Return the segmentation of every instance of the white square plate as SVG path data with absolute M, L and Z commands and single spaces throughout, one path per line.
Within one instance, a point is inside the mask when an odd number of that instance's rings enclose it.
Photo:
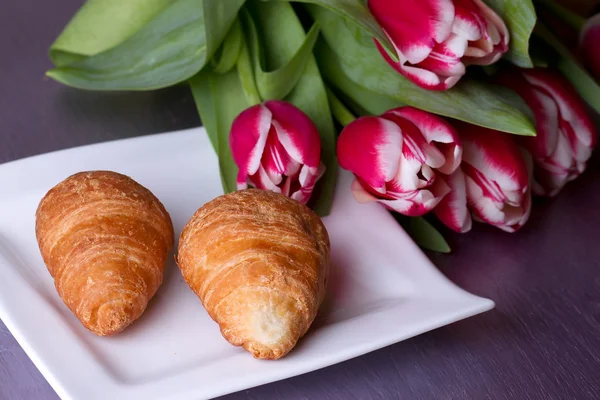
M 312 328 L 289 355 L 278 361 L 257 361 L 242 349 L 231 346 L 221 337 L 217 324 L 210 319 L 197 298 L 184 282 L 174 262 L 167 264 L 164 282 L 142 317 L 122 334 L 107 338 L 97 337 L 85 329 L 69 311 L 55 292 L 52 280 L 40 256 L 34 233 L 34 215 L 38 202 L 51 187 L 71 174 L 84 170 L 107 169 L 126 174 L 154 192 L 171 214 L 177 235 L 198 207 L 222 193 L 216 158 L 203 128 L 99 144 L 52 153 L 0 165 L 0 317 L 48 381 L 63 399 L 110 400 L 193 399 L 209 398 L 304 373 L 352 358 L 492 308 L 493 302 L 467 293 L 446 280 L 385 210 L 377 204 L 358 205 L 350 193 L 351 175 L 341 171 L 332 214 L 324 219 L 332 241 L 332 269 L 327 297 Z

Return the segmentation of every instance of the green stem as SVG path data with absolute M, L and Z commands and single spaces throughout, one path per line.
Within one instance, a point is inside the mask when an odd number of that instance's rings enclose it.
M 250 106 L 262 103 L 262 100 L 257 87 L 248 48 L 247 43 L 243 41 L 238 60 L 237 65 L 238 74 L 240 81 L 248 102 Z
M 326 91 L 332 113 L 335 119 L 344 127 L 353 122 L 356 118 L 348 109 L 337 96 L 333 93 L 329 87 L 326 87 Z
M 586 19 L 558 3 L 554 0 L 536 0 L 536 2 L 542 5 L 555 16 L 565 22 L 575 30 L 580 31 L 585 23 Z

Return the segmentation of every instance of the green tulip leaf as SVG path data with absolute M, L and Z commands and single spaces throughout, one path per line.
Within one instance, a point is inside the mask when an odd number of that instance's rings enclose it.
M 600 112 L 600 87 L 593 77 L 587 71 L 575 58 L 572 52 L 545 26 L 539 21 L 535 31 L 536 36 L 542 39 L 558 53 L 558 57 L 555 61 L 556 66 L 574 87 L 579 94 L 596 112 Z
M 510 33 L 510 49 L 504 57 L 516 65 L 525 68 L 530 68 L 534 66 L 529 53 L 529 42 L 535 26 L 537 17 L 533 4 L 531 0 L 484 0 L 505 22 Z
M 263 100 L 280 100 L 287 96 L 297 84 L 302 76 L 306 66 L 311 59 L 313 48 L 319 35 L 319 27 L 317 23 L 312 26 L 302 44 L 288 62 L 275 70 L 265 72 L 263 64 L 264 62 L 261 58 L 262 51 L 258 34 L 254 21 L 248 12 L 243 10 L 241 14 L 244 22 L 246 35 L 249 42 L 249 48 L 252 55 L 252 62 L 256 85 L 258 89 L 260 96 Z
M 329 104 L 333 117 L 344 127 L 348 125 L 353 122 L 356 118 L 352 113 L 346 106 L 336 95 L 329 87 L 326 90 L 328 98 Z
M 207 70 L 203 70 L 189 80 L 190 87 L 203 124 L 207 132 L 219 161 L 220 173 L 224 192 L 228 193 L 236 190 L 236 180 L 238 168 L 233 159 L 229 145 L 229 134 L 233 120 L 244 110 L 249 106 L 243 91 L 237 70 L 222 74 Z
M 324 76 L 333 81 L 335 73 L 340 73 L 343 79 L 348 79 L 360 87 L 395 100 L 402 104 L 413 106 L 440 115 L 465 121 L 473 124 L 514 134 L 531 136 L 535 135 L 535 127 L 526 114 L 521 111 L 520 107 L 526 107 L 521 99 L 511 92 L 504 92 L 500 95 L 494 86 L 470 79 L 464 79 L 452 89 L 439 92 L 425 90 L 415 85 L 396 72 L 379 54 L 375 46 L 364 39 L 367 34 L 363 32 L 363 37 L 354 36 L 343 19 L 322 7 L 309 6 L 308 9 L 314 19 L 320 23 L 322 34 L 325 40 L 316 44 L 315 53 Z M 359 98 L 351 97 L 355 101 L 360 102 Z
M 409 234 L 415 242 L 421 247 L 425 249 L 441 253 L 448 253 L 452 250 L 440 232 L 426 220 L 421 217 L 412 217 L 414 218 L 409 218 L 408 229 L 407 228 Z
M 228 72 L 235 67 L 243 44 L 243 34 L 240 22 L 236 20 L 224 40 L 221 46 L 217 51 L 211 60 L 211 65 L 214 72 L 220 73 L 224 73 Z
M 321 159 L 327 168 L 325 174 L 318 182 L 310 206 L 322 217 L 330 212 L 338 169 L 335 151 L 336 134 L 328 102 L 325 86 L 313 55 L 307 55 L 308 60 L 301 76 L 294 88 L 283 100 L 293 104 L 309 116 L 318 128 L 321 138 Z M 248 8 L 255 23 L 264 51 L 265 66 L 272 71 L 276 70 L 288 64 L 298 52 L 306 40 L 306 34 L 302 25 L 291 5 L 286 2 L 264 2 L 256 0 L 247 2 Z
M 331 11 L 336 13 L 341 17 L 353 23 L 356 27 L 369 33 L 371 37 L 376 38 L 388 52 L 392 58 L 397 59 L 396 52 L 393 45 L 368 8 L 365 0 L 283 0 L 286 1 L 292 1 L 312 4 L 323 7 Z
M 142 13 L 145 17 L 136 22 L 134 28 L 124 28 L 126 17 L 118 17 L 119 24 L 118 35 L 106 35 L 111 15 L 120 15 L 123 2 L 91 0 L 92 6 L 85 6 L 53 46 L 51 54 L 57 63 L 57 68 L 48 71 L 47 75 L 60 82 L 70 86 L 93 90 L 149 90 L 169 86 L 187 79 L 197 73 L 208 61 L 219 47 L 245 0 L 209 1 L 189 0 L 151 1 L 153 12 Z M 77 33 L 89 20 L 93 25 L 79 44 Z M 144 2 L 136 0 L 124 7 L 128 10 L 144 8 Z M 93 11 L 99 12 L 101 16 L 94 16 Z M 95 35 L 104 38 L 98 40 Z M 93 7 L 91 12 L 86 7 Z
M 71 19 L 62 32 L 52 45 L 50 51 L 50 58 L 56 66 L 61 67 L 97 54 L 110 49 L 120 44 L 141 29 L 167 7 L 176 0 L 129 0 L 124 2 L 120 0 L 88 0 L 84 4 Z
M 389 110 L 406 105 L 394 98 L 374 92 L 355 82 L 345 76 L 340 64 L 336 62 L 331 62 L 329 57 L 318 58 L 320 70 L 327 81 L 341 92 L 344 96 L 344 103 L 348 104 L 350 108 L 360 115 L 380 115 Z M 326 48 L 317 52 L 320 54 L 327 52 Z M 327 43 L 319 43 L 318 46 L 327 46 Z

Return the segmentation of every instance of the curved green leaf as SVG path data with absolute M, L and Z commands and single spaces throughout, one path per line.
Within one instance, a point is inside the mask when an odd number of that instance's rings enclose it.
M 310 205 L 320 216 L 328 215 L 331 206 L 338 169 L 335 148 L 336 134 L 329 106 L 325 87 L 314 58 L 311 54 L 301 77 L 294 88 L 284 100 L 293 104 L 306 113 L 318 128 L 321 138 L 321 158 L 326 166 L 325 175 L 319 180 L 313 196 L 315 203 Z M 290 4 L 285 2 L 262 2 L 257 0 L 248 2 L 248 7 L 255 22 L 264 48 L 266 67 L 271 70 L 275 70 L 289 63 L 306 40 L 306 34 L 299 20 Z
M 505 21 L 510 33 L 510 48 L 505 57 L 514 64 L 521 67 L 530 68 L 534 66 L 529 54 L 529 41 L 534 29 L 537 19 L 534 7 L 531 0 L 483 0 Z
M 64 66 L 73 62 L 80 61 L 85 58 L 105 51 L 119 44 L 143 27 L 158 14 L 176 0 L 130 0 L 126 1 L 118 0 L 87 0 L 72 18 L 52 45 L 50 51 L 50 58 L 56 66 Z
M 570 50 L 544 25 L 540 21 L 536 27 L 535 34 L 545 41 L 549 45 L 558 53 L 558 58 L 556 61 L 556 66 L 570 82 L 583 99 L 596 111 L 600 113 L 600 87 L 594 78 L 592 78 L 588 72 L 575 58 Z
M 422 248 L 442 253 L 448 253 L 452 250 L 440 232 L 422 217 L 414 217 L 409 219 L 408 233 L 417 244 Z
M 319 27 L 317 23 L 312 26 L 302 44 L 295 54 L 291 57 L 287 63 L 272 71 L 266 72 L 265 71 L 261 61 L 261 53 L 260 42 L 254 21 L 248 12 L 243 10 L 241 14 L 243 19 L 251 53 L 256 85 L 260 95 L 263 100 L 279 100 L 287 96 L 296 85 L 301 77 L 308 62 L 311 59 L 312 51 L 318 37 L 319 31 Z
M 244 0 L 211 1 L 187 0 L 174 0 L 165 7 L 151 20 L 122 42 L 88 57 L 75 57 L 77 60 L 48 71 L 47 75 L 67 85 L 92 90 L 147 90 L 169 86 L 189 78 L 201 69 L 216 51 L 235 18 Z M 96 43 L 97 49 L 115 42 L 103 41 L 103 45 Z M 114 5 L 112 12 L 118 13 L 118 4 Z
M 500 95 L 494 86 L 466 79 L 450 90 L 439 92 L 425 90 L 411 83 L 399 74 L 385 62 L 365 33 L 358 37 L 353 36 L 345 21 L 333 13 L 321 7 L 309 6 L 309 13 L 320 23 L 323 36 L 328 45 L 319 42 L 314 50 L 325 75 L 331 77 L 327 67 L 334 63 L 346 78 L 364 88 L 406 104 L 437 114 L 505 132 L 522 135 L 535 135 L 535 129 L 530 119 L 513 104 L 521 104 L 526 107 L 521 99 L 508 91 Z
M 326 90 L 330 107 L 333 116 L 342 126 L 346 126 L 353 122 L 356 118 L 352 113 L 345 105 L 335 94 L 330 88 L 326 88 Z
M 241 85 L 248 103 L 251 105 L 260 104 L 262 100 L 256 84 L 250 53 L 247 45 L 244 40 L 237 65 L 238 74 L 239 76 Z
M 393 58 L 396 59 L 396 52 L 391 42 L 369 10 L 364 0 L 283 0 L 286 1 L 292 1 L 315 4 L 336 13 L 343 18 L 348 20 L 361 29 L 367 32 L 379 41 Z
M 347 97 L 352 108 L 362 115 L 380 115 L 389 110 L 395 108 L 406 105 L 400 101 L 391 97 L 374 92 L 364 87 L 345 76 L 344 72 L 339 63 L 331 61 L 330 57 L 320 57 L 318 60 L 320 69 L 327 82 L 333 85 Z M 325 48 L 317 50 L 317 54 L 332 54 L 326 47 L 327 43 L 320 43 L 316 46 L 325 46 Z
M 237 71 L 233 70 L 224 74 L 203 70 L 188 81 L 202 121 L 218 157 L 222 184 L 225 194 L 236 190 L 236 178 L 238 169 L 231 154 L 228 137 L 232 122 L 238 114 L 248 107 Z
M 221 73 L 225 73 L 234 68 L 237 62 L 243 43 L 242 31 L 240 21 L 236 20 L 224 40 L 221 46 L 217 51 L 211 60 L 211 65 L 214 72 Z

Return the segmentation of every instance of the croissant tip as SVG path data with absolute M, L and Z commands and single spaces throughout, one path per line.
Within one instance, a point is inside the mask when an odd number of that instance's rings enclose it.
M 255 342 L 246 342 L 243 346 L 245 350 L 249 352 L 255 359 L 266 360 L 276 360 L 281 358 L 289 352 L 285 352 L 278 349 L 273 349 L 266 346 L 262 344 Z
M 96 326 L 93 332 L 100 336 L 110 336 L 118 333 L 124 330 L 132 321 L 131 317 L 132 307 L 125 303 L 120 302 L 116 303 L 106 303 L 99 307 L 97 313 Z

